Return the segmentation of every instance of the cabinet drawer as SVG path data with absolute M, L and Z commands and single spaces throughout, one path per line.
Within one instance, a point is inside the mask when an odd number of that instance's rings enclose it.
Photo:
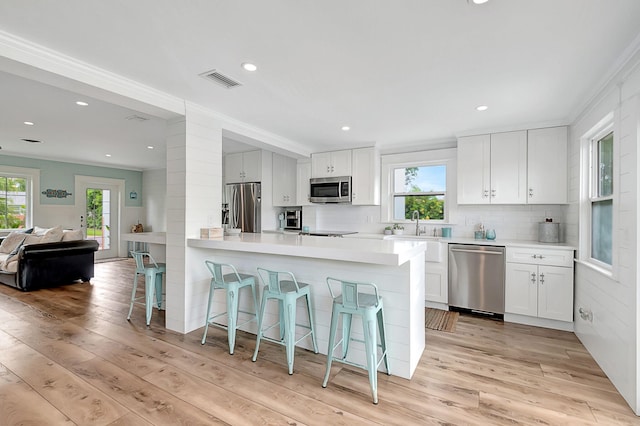
M 573 264 L 573 260 L 574 254 L 573 250 L 552 249 L 544 248 L 529 248 L 507 247 L 506 252 L 506 262 L 519 263 L 524 263 L 538 265 L 560 266 L 571 267 Z

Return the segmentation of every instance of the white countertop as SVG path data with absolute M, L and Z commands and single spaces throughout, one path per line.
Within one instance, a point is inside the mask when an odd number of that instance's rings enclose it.
M 166 244 L 166 232 L 141 232 L 139 233 L 127 233 L 121 234 L 121 238 L 125 241 L 143 242 L 147 243 L 158 244 Z
M 260 234 L 243 233 L 238 236 L 227 236 L 217 239 L 188 239 L 188 246 L 192 247 L 271 254 L 332 260 L 389 265 L 401 265 L 417 255 L 425 251 L 427 246 L 424 241 L 400 241 L 377 239 L 367 240 L 365 245 L 361 239 L 355 238 L 342 238 L 301 235 L 264 233 Z
M 425 235 L 417 236 L 406 233 L 402 235 L 390 235 L 366 233 L 357 233 L 359 234 L 347 235 L 343 238 L 395 240 L 428 241 L 439 241 L 445 243 L 464 244 L 487 245 L 513 247 L 542 248 L 573 250 L 577 250 L 574 246 L 563 243 L 543 243 L 536 241 L 500 239 L 492 240 L 456 237 L 451 238 L 435 237 Z

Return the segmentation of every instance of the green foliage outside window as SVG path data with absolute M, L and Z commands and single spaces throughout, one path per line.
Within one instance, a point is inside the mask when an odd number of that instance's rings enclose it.
M 394 197 L 395 212 L 394 219 L 399 220 L 411 220 L 414 211 L 418 211 L 420 220 L 444 220 L 445 208 L 445 199 L 446 185 L 444 181 L 446 173 L 446 166 L 424 166 L 422 167 L 408 167 L 397 170 L 396 179 L 402 179 L 402 171 L 404 175 L 404 187 L 396 186 Z M 432 179 L 437 178 L 442 181 L 437 183 L 432 183 Z
M 25 228 L 26 224 L 27 180 L 23 178 L 10 177 L 0 176 L 0 229 L 16 229 Z

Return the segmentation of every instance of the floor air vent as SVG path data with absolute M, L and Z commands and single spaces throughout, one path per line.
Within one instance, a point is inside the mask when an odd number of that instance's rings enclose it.
M 227 88 L 233 88 L 241 85 L 242 84 L 222 74 L 216 70 L 212 70 L 199 75 L 201 76 L 223 86 Z

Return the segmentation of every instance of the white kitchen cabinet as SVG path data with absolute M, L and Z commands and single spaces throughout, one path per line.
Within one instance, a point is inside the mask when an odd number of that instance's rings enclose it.
M 254 182 L 260 182 L 262 178 L 261 150 L 247 152 L 227 154 L 224 158 L 225 166 L 225 183 L 231 183 Z
M 273 180 L 272 199 L 273 206 L 292 206 L 297 205 L 296 182 L 297 173 L 296 166 L 296 159 L 278 154 L 272 153 L 272 176 Z
M 527 136 L 526 131 L 518 131 L 497 134 L 462 137 L 458 139 L 458 204 L 526 204 L 527 176 Z
M 448 303 L 448 265 L 447 252 L 448 244 L 441 242 L 428 242 L 427 255 L 431 251 L 431 255 L 426 256 L 425 267 L 425 301 L 446 304 Z M 438 253 L 433 253 L 434 250 L 438 250 Z
M 336 151 L 311 154 L 312 164 L 312 178 L 326 177 L 352 176 L 352 150 L 340 150 L 342 151 Z
M 505 313 L 569 322 L 573 321 L 573 250 L 552 249 L 516 248 L 507 247 L 506 251 L 507 255 L 505 282 Z
M 309 201 L 310 195 L 310 182 L 309 182 L 311 175 L 311 162 L 297 162 L 296 172 L 297 178 L 296 205 L 303 206 L 308 206 L 313 204 Z
M 529 130 L 527 138 L 528 162 L 528 186 L 527 203 L 532 204 L 567 204 L 567 148 L 568 142 L 567 127 L 554 127 L 541 129 Z
M 372 146 L 367 148 L 352 149 L 352 205 L 380 205 L 380 158 L 377 150 Z

